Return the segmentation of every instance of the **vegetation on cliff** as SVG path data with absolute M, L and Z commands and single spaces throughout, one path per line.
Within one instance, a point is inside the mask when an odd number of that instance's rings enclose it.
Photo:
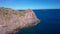
M 10 19 L 12 15 L 13 14 L 17 15 L 22 16 L 26 13 L 25 11 L 21 11 L 15 10 L 8 8 L 0 7 L 0 16 L 1 16 L 6 19 Z

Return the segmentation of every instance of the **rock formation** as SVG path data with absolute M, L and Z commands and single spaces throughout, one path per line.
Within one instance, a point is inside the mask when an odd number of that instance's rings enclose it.
M 31 27 L 36 25 L 37 23 L 38 25 L 39 20 L 35 15 L 35 13 L 31 10 L 27 10 L 21 11 L 15 10 L 8 8 L 0 7 L 0 34 L 14 34 L 20 30 L 27 27 Z

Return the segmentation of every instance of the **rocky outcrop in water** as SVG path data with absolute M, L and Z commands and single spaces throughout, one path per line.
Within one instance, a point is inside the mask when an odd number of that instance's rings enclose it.
M 27 27 L 31 27 L 36 25 L 37 23 L 38 25 L 39 20 L 35 15 L 35 13 L 31 10 L 27 10 L 21 11 L 15 10 L 8 8 L 0 7 L 0 34 L 14 34 L 20 30 Z

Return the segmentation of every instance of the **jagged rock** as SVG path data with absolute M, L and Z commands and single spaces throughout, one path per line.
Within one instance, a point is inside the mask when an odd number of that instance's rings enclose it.
M 20 30 L 27 27 L 31 27 L 37 24 L 38 24 L 39 20 L 35 15 L 35 13 L 31 10 L 17 11 L 19 10 L 13 10 L 9 8 L 3 8 L 5 7 L 1 8 L 0 9 L 0 34 L 14 34 Z

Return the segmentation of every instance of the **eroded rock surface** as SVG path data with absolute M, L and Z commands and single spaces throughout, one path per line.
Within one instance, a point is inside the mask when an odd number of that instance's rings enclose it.
M 34 25 L 38 24 L 39 20 L 35 15 L 33 11 L 32 10 L 28 10 L 20 11 L 14 10 L 7 8 L 2 7 L 1 9 L 0 7 L 0 34 L 14 34 L 20 30 L 27 27 L 36 26 Z

